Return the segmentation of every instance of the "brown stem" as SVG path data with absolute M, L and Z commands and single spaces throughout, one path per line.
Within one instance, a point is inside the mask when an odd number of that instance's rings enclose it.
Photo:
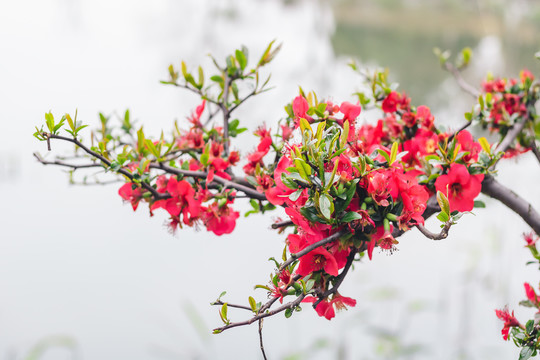
M 235 327 L 249 325 L 258 320 L 271 316 L 284 311 L 288 309 L 293 309 L 297 307 L 302 301 L 305 298 L 306 294 L 300 294 L 295 300 L 285 304 L 273 310 L 264 312 L 260 312 L 253 317 L 245 321 L 235 323 L 231 323 L 222 327 L 214 329 L 214 332 L 221 332 L 228 329 Z
M 313 304 L 314 310 L 320 302 L 329 296 L 336 293 L 342 283 L 353 263 L 356 253 L 360 251 L 360 249 L 355 249 L 348 255 L 347 262 L 341 273 L 336 278 L 332 288 L 327 290 L 323 293 L 318 296 L 320 298 L 315 302 Z
M 259 319 L 259 333 L 260 347 L 263 357 L 264 360 L 268 360 L 267 359 L 264 348 L 263 341 L 262 328 L 263 330 L 263 319 Z
M 88 154 L 99 160 L 109 168 L 112 162 L 97 152 L 91 150 L 75 138 L 70 138 L 58 135 L 46 133 L 41 134 L 48 139 L 57 139 L 67 141 L 73 143 L 82 149 Z M 141 182 L 142 187 L 150 192 L 156 200 L 159 199 L 168 198 L 169 196 L 165 194 L 161 194 L 157 192 L 157 190 L 147 183 Z M 132 181 L 134 180 L 133 175 L 128 171 L 122 168 L 116 171 L 116 172 L 125 176 Z
M 266 196 L 252 188 L 224 178 L 215 175 L 213 181 L 222 185 L 229 188 L 233 188 L 240 191 L 244 192 L 248 196 L 255 199 L 262 200 L 267 200 Z M 208 175 L 206 172 L 198 171 L 185 170 L 171 167 L 162 163 L 157 164 L 150 164 L 150 168 L 161 169 L 169 173 L 197 178 L 206 179 Z
M 286 220 L 288 221 L 284 221 L 272 224 L 271 227 L 273 229 L 278 229 L 280 228 L 290 226 L 295 224 L 290 220 Z
M 514 192 L 505 186 L 496 181 L 493 177 L 488 175 L 482 183 L 482 193 L 487 195 L 500 201 L 509 208 L 516 213 L 534 230 L 537 235 L 540 235 L 540 214 L 533 208 L 531 204 Z
M 440 233 L 434 233 L 429 230 L 420 224 L 415 225 L 421 233 L 428 238 L 434 240 L 439 240 L 446 239 L 448 235 L 449 230 L 452 225 L 452 221 L 447 221 L 449 222 L 446 222 Z
M 469 94 L 476 99 L 480 94 L 480 92 L 474 87 L 465 81 L 461 74 L 461 72 L 450 63 L 446 61 L 445 66 L 445 68 L 451 73 L 462 90 Z

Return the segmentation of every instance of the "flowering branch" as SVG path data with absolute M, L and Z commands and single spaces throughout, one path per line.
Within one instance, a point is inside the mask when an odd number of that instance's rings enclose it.
M 300 251 L 296 253 L 291 253 L 289 259 L 288 259 L 282 263 L 279 269 L 279 272 L 283 271 L 289 265 L 296 260 L 302 257 L 312 251 L 324 245 L 334 241 L 346 234 L 346 232 L 342 230 L 331 235 L 321 240 L 306 247 Z
M 70 142 L 74 144 L 83 150 L 88 154 L 99 160 L 108 167 L 111 167 L 112 162 L 100 154 L 92 150 L 85 146 L 85 145 L 75 138 L 70 138 L 54 134 L 43 132 L 41 135 L 47 139 L 57 139 Z M 167 198 L 169 196 L 162 194 L 158 193 L 154 188 L 147 183 L 141 181 L 141 186 L 145 189 L 149 191 L 156 200 L 161 199 Z M 131 180 L 134 181 L 134 175 L 125 169 L 121 168 L 116 171 L 116 172 L 125 176 Z

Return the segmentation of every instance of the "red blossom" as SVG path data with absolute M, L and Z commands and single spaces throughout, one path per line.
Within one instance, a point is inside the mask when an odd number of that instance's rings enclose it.
M 126 201 L 130 202 L 134 211 L 137 209 L 139 203 L 142 198 L 142 190 L 134 184 L 132 183 L 126 183 L 120 188 L 118 192 L 121 197 Z M 135 187 L 135 189 L 132 188 Z
M 534 288 L 528 283 L 524 283 L 525 292 L 528 299 L 534 306 L 539 307 L 540 307 L 540 298 L 535 292 Z
M 300 118 L 303 118 L 311 122 L 312 118 L 306 114 L 309 108 L 309 104 L 307 100 L 303 97 L 302 96 L 298 96 L 293 100 L 292 107 L 295 118 L 295 123 L 297 127 L 299 126 L 299 122 L 298 122 Z
M 472 210 L 474 206 L 474 200 L 480 193 L 484 176 L 483 174 L 473 175 L 470 174 L 465 166 L 454 162 L 450 167 L 448 174 L 439 176 L 435 182 L 436 190 L 446 194 L 448 198 L 451 212 L 456 211 L 463 212 Z
M 330 275 L 334 276 L 338 276 L 338 266 L 337 262 L 335 258 L 329 251 L 322 247 L 318 247 L 300 258 L 299 264 L 297 270 L 296 268 L 296 273 L 302 276 L 306 276 L 316 271 L 323 270 Z
M 522 326 L 519 322 L 514 316 L 514 312 L 510 313 L 507 307 L 503 308 L 505 309 L 499 310 L 495 310 L 496 314 L 496 315 L 500 320 L 504 321 L 504 325 L 502 330 L 501 331 L 504 340 L 508 340 L 509 329 L 512 327 L 520 327 Z
M 356 300 L 348 297 L 342 296 L 338 293 L 336 293 L 331 300 L 327 299 L 320 301 L 315 310 L 319 316 L 324 317 L 328 320 L 330 320 L 335 317 L 334 305 L 337 310 L 341 310 L 346 309 L 346 306 L 354 307 L 356 304 Z M 318 298 L 312 297 L 308 297 L 302 302 L 316 302 Z
M 536 242 L 538 241 L 539 237 L 537 236 L 532 232 L 528 233 L 524 233 L 523 235 L 524 239 L 526 242 L 526 247 L 536 247 Z
M 236 224 L 236 221 L 240 216 L 239 212 L 235 211 L 227 204 L 220 206 L 216 201 L 209 206 L 203 209 L 204 211 L 201 216 L 208 231 L 211 231 L 218 236 L 231 233 L 234 229 Z
M 398 92 L 393 91 L 388 94 L 388 95 L 382 103 L 382 110 L 387 113 L 392 113 L 396 111 L 400 100 L 400 96 Z
M 480 144 L 474 141 L 474 139 L 468 130 L 463 130 L 458 133 L 456 137 L 459 145 L 461 145 L 461 149 L 464 151 L 469 152 L 469 154 L 463 156 L 462 159 L 463 161 L 468 163 L 470 162 L 474 162 L 478 160 L 478 154 L 483 150 Z
M 359 105 L 355 105 L 349 102 L 343 102 L 340 107 L 340 112 L 344 115 L 343 120 L 344 121 L 348 119 L 349 123 L 353 123 L 359 115 L 361 111 L 361 106 Z

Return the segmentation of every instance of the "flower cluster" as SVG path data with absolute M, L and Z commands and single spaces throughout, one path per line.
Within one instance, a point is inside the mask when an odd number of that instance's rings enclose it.
M 527 125 L 528 131 L 524 132 L 513 142 L 505 153 L 504 157 L 513 157 L 530 150 L 535 138 L 535 126 L 536 110 L 534 105 L 538 99 L 538 84 L 534 82 L 534 76 L 527 70 L 521 70 L 519 79 L 494 78 L 490 77 L 482 83 L 482 89 L 485 95 L 481 95 L 480 109 L 469 113 L 469 118 L 476 120 L 485 128 L 489 129 L 490 132 L 498 133 L 501 137 L 501 139 L 505 137 L 509 130 L 520 122 L 524 123 L 529 120 L 533 120 Z

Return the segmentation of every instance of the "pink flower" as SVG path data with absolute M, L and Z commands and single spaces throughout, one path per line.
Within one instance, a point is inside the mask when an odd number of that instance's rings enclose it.
M 348 102 L 343 102 L 340 107 L 340 112 L 344 114 L 343 121 L 348 120 L 349 120 L 349 123 L 353 123 L 359 115 L 361 111 L 361 106 L 359 105 L 355 105 Z
M 330 275 L 334 276 L 338 276 L 338 265 L 336 260 L 334 256 L 327 250 L 322 247 L 318 247 L 300 258 L 299 264 L 297 270 L 296 268 L 296 273 L 302 276 L 306 276 L 316 271 L 323 270 Z
M 397 92 L 393 91 L 388 94 L 388 95 L 382 103 L 382 110 L 387 113 L 392 113 L 396 111 L 400 100 L 400 96 Z
M 217 202 L 213 202 L 209 207 L 205 208 L 201 216 L 208 231 L 212 231 L 218 236 L 231 233 L 234 229 L 236 224 L 236 221 L 240 216 L 239 212 L 235 211 L 227 204 L 220 206 Z
M 537 242 L 539 238 L 532 232 L 528 233 L 524 233 L 523 236 L 527 244 L 526 247 L 536 247 L 536 242 Z
M 298 123 L 299 118 L 303 118 L 311 122 L 312 118 L 306 114 L 309 109 L 309 105 L 307 101 L 304 97 L 300 96 L 298 96 L 293 100 L 292 107 L 295 118 L 295 123 L 297 127 L 299 123 L 299 121 Z
M 507 307 L 503 308 L 505 309 L 499 310 L 495 310 L 496 314 L 496 315 L 500 320 L 504 321 L 504 325 L 502 330 L 501 331 L 504 340 L 508 340 L 509 329 L 512 327 L 522 327 L 522 326 L 519 322 L 514 316 L 513 310 L 511 315 Z
M 451 212 L 456 210 L 461 212 L 473 210 L 474 205 L 474 200 L 478 195 L 480 193 L 484 176 L 483 174 L 473 175 L 470 174 L 465 166 L 454 162 L 450 167 L 448 174 L 439 176 L 435 182 L 436 190 L 446 194 L 448 198 Z
M 535 291 L 530 284 L 526 283 L 524 283 L 524 284 L 526 295 L 528 299 L 534 306 L 539 307 L 540 305 L 540 298 L 535 292 Z
M 132 183 L 126 183 L 120 188 L 118 192 L 121 197 L 126 201 L 130 202 L 134 211 L 138 208 L 138 204 L 142 198 L 142 193 L 141 189 L 134 184 Z M 135 187 L 135 189 L 132 188 Z
M 346 306 L 354 307 L 356 304 L 356 300 L 348 297 L 342 296 L 338 293 L 336 293 L 331 300 L 327 299 L 320 301 L 315 310 L 319 316 L 324 317 L 328 320 L 330 320 L 335 317 L 335 313 L 334 306 L 335 306 L 337 310 L 341 310 L 346 309 Z M 312 297 L 304 299 L 304 302 L 316 302 L 318 298 Z

